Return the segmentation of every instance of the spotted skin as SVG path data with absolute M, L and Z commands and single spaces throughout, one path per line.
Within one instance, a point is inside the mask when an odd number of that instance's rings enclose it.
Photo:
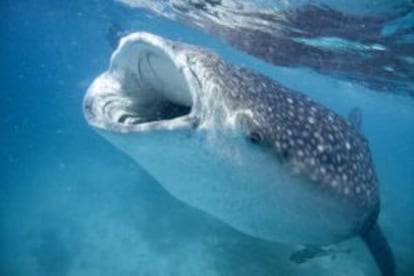
M 342 200 L 349 201 L 360 206 L 372 208 L 376 213 L 379 205 L 378 183 L 367 141 L 356 128 L 342 117 L 304 95 L 300 93 L 289 90 L 270 79 L 246 69 L 226 64 L 214 55 L 206 55 L 199 61 L 209 68 L 214 68 L 223 79 L 213 80 L 227 88 L 216 91 L 217 95 L 225 102 L 226 107 L 234 111 L 241 110 L 250 110 L 254 117 L 250 119 L 249 127 L 251 132 L 260 132 L 261 139 L 260 144 L 271 149 L 278 158 L 282 162 L 294 172 L 310 179 L 313 185 L 336 195 Z

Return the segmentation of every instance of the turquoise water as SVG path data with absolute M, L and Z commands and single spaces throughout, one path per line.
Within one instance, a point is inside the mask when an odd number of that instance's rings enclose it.
M 107 68 L 112 49 L 107 40 L 108 26 L 115 22 L 128 31 L 144 30 L 176 40 L 181 40 L 213 49 L 229 62 L 251 67 L 274 78 L 288 87 L 305 93 L 339 113 L 346 116 L 355 105 L 363 111 L 362 131 L 369 141 L 380 182 L 382 203 L 379 221 L 395 253 L 399 275 L 412 275 L 414 271 L 414 113 L 413 97 L 405 94 L 381 92 L 344 79 L 340 79 L 303 67 L 296 68 L 272 65 L 234 49 L 210 35 L 144 10 L 134 9 L 109 1 L 73 1 L 62 3 L 44 0 L 28 1 L 4 1 L 0 3 L 0 50 L 2 83 L 0 153 L 0 212 L 0 275 L 379 275 L 366 249 L 357 238 L 343 242 L 333 249 L 351 249 L 350 253 L 339 253 L 321 257 L 300 265 L 289 261 L 289 256 L 297 247 L 258 240 L 236 231 L 215 219 L 176 200 L 136 164 L 95 133 L 85 122 L 82 112 L 82 100 L 86 89 L 93 79 Z

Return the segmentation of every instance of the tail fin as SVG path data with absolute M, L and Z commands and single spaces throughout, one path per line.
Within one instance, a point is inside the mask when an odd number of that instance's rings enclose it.
M 370 252 L 374 258 L 377 265 L 383 276 L 395 276 L 396 274 L 395 262 L 393 253 L 385 237 L 382 232 L 377 222 L 373 226 L 360 236 L 368 248 Z

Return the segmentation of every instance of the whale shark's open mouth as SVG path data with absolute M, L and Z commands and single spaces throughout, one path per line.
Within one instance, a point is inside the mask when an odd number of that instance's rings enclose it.
M 89 89 L 84 101 L 84 113 L 89 123 L 101 129 L 124 132 L 137 131 L 150 127 L 160 128 L 165 127 L 171 128 L 182 123 L 184 118 L 191 113 L 193 104 L 193 95 L 186 76 L 174 55 L 174 49 L 157 41 L 150 41 L 151 37 L 147 38 L 147 41 L 131 36 L 124 39 L 112 57 L 110 69 L 95 80 Z

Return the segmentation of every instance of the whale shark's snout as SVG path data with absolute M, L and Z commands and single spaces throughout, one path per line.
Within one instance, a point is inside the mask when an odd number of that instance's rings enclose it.
M 91 84 L 84 99 L 84 113 L 87 121 L 112 143 L 136 160 L 176 198 L 213 216 L 241 231 L 256 237 L 274 241 L 300 244 L 325 245 L 360 235 L 367 241 L 382 235 L 376 224 L 379 208 L 379 195 L 376 175 L 367 142 L 357 129 L 340 116 L 301 94 L 287 89 L 264 76 L 226 63 L 217 56 L 204 49 L 172 41 L 147 33 L 134 33 L 122 39 L 118 48 L 112 56 L 110 68 Z

